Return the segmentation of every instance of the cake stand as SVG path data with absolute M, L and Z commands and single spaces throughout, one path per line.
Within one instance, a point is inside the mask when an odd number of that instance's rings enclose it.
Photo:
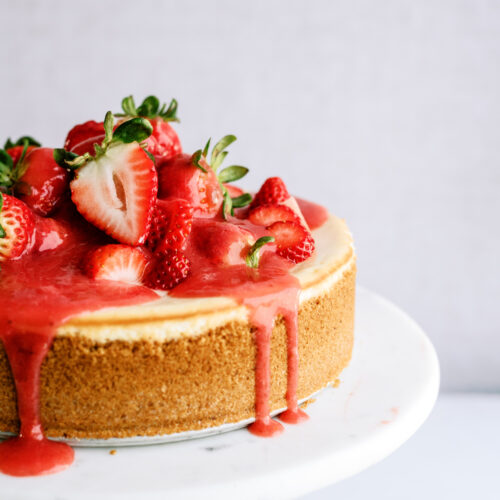
M 328 388 L 321 392 L 307 408 L 311 420 L 298 426 L 285 425 L 285 432 L 276 438 L 266 439 L 254 437 L 244 428 L 203 438 L 148 446 L 77 448 L 74 466 L 57 475 L 35 478 L 15 478 L 0 474 L 0 499 L 5 500 L 77 500 L 98 499 L 143 500 L 172 498 L 183 499 L 215 498 L 220 499 L 293 498 L 356 474 L 386 457 L 406 441 L 420 426 L 428 416 L 435 402 L 439 386 L 439 364 L 434 348 L 424 333 L 412 319 L 387 300 L 360 287 L 357 295 L 355 344 L 352 362 L 342 374 L 338 388 Z

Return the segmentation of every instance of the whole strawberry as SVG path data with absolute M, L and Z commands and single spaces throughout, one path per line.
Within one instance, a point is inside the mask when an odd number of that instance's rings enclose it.
M 19 259 L 21 257 L 32 249 L 34 241 L 34 214 L 26 204 L 14 197 L 0 192 L 0 261 Z
M 76 170 L 76 177 L 70 184 L 72 199 L 78 211 L 86 220 L 118 241 L 133 246 L 144 244 L 148 236 L 157 194 L 157 173 L 153 162 L 140 144 L 151 134 L 152 128 L 150 123 L 142 118 L 135 118 L 121 124 L 113 131 L 113 115 L 108 111 L 104 122 L 105 138 L 101 144 L 96 146 L 95 157 L 87 153 L 78 157 L 63 150 L 57 150 L 58 162 Z
M 237 139 L 232 135 L 227 135 L 215 144 L 209 159 L 208 154 L 210 146 L 210 139 L 206 144 L 204 148 L 197 151 L 192 155 L 180 154 L 168 161 L 161 162 L 157 166 L 159 178 L 159 197 L 165 199 L 171 197 L 186 199 L 194 208 L 194 215 L 198 217 L 212 217 L 218 214 L 222 208 L 222 214 L 225 219 L 228 214 L 233 214 L 233 208 L 244 207 L 251 201 L 251 196 L 247 194 L 239 194 L 233 198 L 226 187 L 227 183 L 240 179 L 247 174 L 248 168 L 237 165 L 232 165 L 217 172 L 228 153 L 225 148 Z
M 210 217 L 217 214 L 223 202 L 223 194 L 215 173 L 204 161 L 203 164 L 203 170 L 194 163 L 192 155 L 183 154 L 181 153 L 174 157 L 157 165 L 159 189 L 158 193 L 159 199 L 165 199 L 174 198 L 187 200 L 194 209 L 194 215 L 204 217 Z
M 66 169 L 58 165 L 54 158 L 54 149 L 37 147 L 25 142 L 23 146 L 15 146 L 5 151 L 0 149 L 0 186 L 7 192 L 14 193 L 39 215 L 46 216 L 53 212 L 62 199 L 68 188 L 69 180 L 69 174 Z M 23 147 L 22 151 L 19 155 L 18 147 Z
M 64 149 L 79 155 L 83 155 L 87 153 L 93 154 L 94 150 L 94 144 L 100 144 L 105 137 L 104 124 L 103 122 L 98 122 L 91 120 L 84 123 L 76 125 L 69 131 L 64 144 Z
M 167 250 L 184 250 L 186 246 L 188 237 L 191 231 L 193 216 L 193 208 L 186 200 L 173 198 L 165 200 L 158 200 L 154 209 L 149 236 L 146 242 L 146 246 L 153 252 L 158 250 L 163 252 Z
M 146 286 L 154 289 L 169 290 L 176 286 L 186 279 L 189 274 L 191 266 L 189 259 L 181 252 L 176 250 L 169 250 L 155 255 L 156 261 L 152 269 L 146 277 L 144 282 Z
M 19 198 L 22 200 L 38 214 L 42 216 L 46 216 L 52 213 L 61 201 L 69 186 L 69 175 L 68 171 L 57 164 L 54 158 L 54 150 L 50 148 L 33 148 L 17 165 L 20 175 L 14 189 Z
M 16 166 L 20 158 L 28 153 L 33 149 L 42 145 L 30 136 L 24 136 L 20 138 L 15 142 L 12 142 L 10 138 L 5 142 L 4 148 L 11 157 L 13 161 L 13 165 Z
M 115 116 L 123 116 L 127 119 L 135 117 L 141 117 L 149 120 L 153 128 L 152 134 L 146 140 L 146 147 L 149 152 L 157 161 L 170 159 L 183 151 L 177 134 L 170 124 L 170 122 L 179 121 L 176 115 L 178 105 L 176 100 L 172 99 L 168 107 L 164 104 L 160 107 L 160 100 L 155 96 L 149 96 L 144 99 L 140 106 L 136 107 L 134 100 L 132 96 L 127 96 L 122 101 L 122 105 L 123 113 Z

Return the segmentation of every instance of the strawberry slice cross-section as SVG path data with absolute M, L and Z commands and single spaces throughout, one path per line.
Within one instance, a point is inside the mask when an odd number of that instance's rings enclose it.
M 66 161 L 68 165 L 77 168 L 75 179 L 70 184 L 72 199 L 81 215 L 91 223 L 121 243 L 132 245 L 140 245 L 145 243 L 149 233 L 153 211 L 156 203 L 158 184 L 156 171 L 153 161 L 141 146 L 140 142 L 151 133 L 151 126 L 147 120 L 136 118 L 122 124 L 113 132 L 113 118 L 109 113 L 105 121 L 106 137 L 101 145 L 97 147 L 95 158 L 87 154 Z

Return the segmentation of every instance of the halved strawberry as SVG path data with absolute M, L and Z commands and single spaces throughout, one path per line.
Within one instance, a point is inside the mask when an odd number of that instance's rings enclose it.
M 275 222 L 281 221 L 283 222 L 290 221 L 301 222 L 299 218 L 292 209 L 284 205 L 272 204 L 263 204 L 265 205 L 260 205 L 251 210 L 247 219 L 254 224 L 268 227 Z
M 93 279 L 99 279 L 125 282 L 136 284 L 141 284 L 148 265 L 150 261 L 145 252 L 141 249 L 119 244 L 110 244 L 93 250 L 87 257 L 84 267 L 86 274 Z
M 170 159 L 183 151 L 177 134 L 171 126 L 169 122 L 178 121 L 176 114 L 177 112 L 177 101 L 172 99 L 168 108 L 164 105 L 160 107 L 160 100 L 155 96 L 150 96 L 146 97 L 140 106 L 136 107 L 134 100 L 132 96 L 128 96 L 122 100 L 122 107 L 125 116 L 129 118 L 134 117 L 142 117 L 149 120 L 153 128 L 151 136 L 146 139 L 146 149 L 153 155 L 157 161 Z
M 0 192 L 0 261 L 17 259 L 21 257 L 32 249 L 34 239 L 33 235 L 34 231 L 34 214 L 26 204 L 14 197 Z
M 175 250 L 168 250 L 163 253 L 155 255 L 156 261 L 150 272 L 147 275 L 144 282 L 146 286 L 155 289 L 168 290 L 173 288 L 186 279 L 190 272 L 191 264 L 189 260 L 182 252 Z
M 98 122 L 91 120 L 84 123 L 76 125 L 69 131 L 64 144 L 64 149 L 75 153 L 79 155 L 82 155 L 87 152 L 92 154 L 94 150 L 93 145 L 95 143 L 101 143 L 105 135 L 104 126 L 103 122 Z
M 159 190 L 158 195 L 160 199 L 175 198 L 184 199 L 194 207 L 194 216 L 209 217 L 216 215 L 222 204 L 223 198 L 223 194 L 215 173 L 202 158 L 201 162 L 205 172 L 195 165 L 192 155 L 180 154 L 169 160 L 158 164 L 158 176 Z
M 17 167 L 19 174 L 14 188 L 17 195 L 21 199 L 39 215 L 46 216 L 53 212 L 60 202 L 67 189 L 69 184 L 69 175 L 68 171 L 57 164 L 54 158 L 54 150 L 50 148 L 34 148 L 22 159 Z
M 277 247 L 277 254 L 289 260 L 294 263 L 299 263 L 304 261 L 310 257 L 313 253 L 315 248 L 315 244 L 310 232 L 299 223 L 291 220 L 286 222 L 276 222 L 269 226 L 268 230 L 275 239 Z
M 309 231 L 309 228 L 305 219 L 294 197 L 290 195 L 282 179 L 278 177 L 271 177 L 266 180 L 254 198 L 250 206 L 251 211 L 258 206 L 266 204 L 275 204 L 284 205 L 291 209 L 297 216 L 300 220 L 303 226 Z
M 184 250 L 190 233 L 193 219 L 193 207 L 185 200 L 172 198 L 174 199 L 158 200 L 155 208 L 153 214 L 150 232 L 145 245 L 153 251 L 158 250 L 162 251 L 171 250 Z
M 70 183 L 72 199 L 81 215 L 88 221 L 120 242 L 134 246 L 144 244 L 148 236 L 157 193 L 157 176 L 155 167 L 153 162 L 137 141 L 143 141 L 151 132 L 151 126 L 147 120 L 136 118 L 122 124 L 113 132 L 113 116 L 108 112 L 105 122 L 106 138 L 99 147 L 95 158 L 87 155 L 68 161 L 69 166 L 78 168 L 75 179 Z

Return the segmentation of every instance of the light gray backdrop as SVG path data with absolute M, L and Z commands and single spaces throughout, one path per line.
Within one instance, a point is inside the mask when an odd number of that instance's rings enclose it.
M 154 92 L 165 99 L 177 96 L 182 124 L 177 128 L 188 152 L 200 147 L 207 138 L 234 132 L 240 139 L 231 151 L 231 159 L 252 168 L 246 185 L 256 189 L 268 175 L 281 175 L 293 192 L 328 206 L 331 211 L 347 219 L 354 234 L 359 258 L 359 282 L 389 297 L 416 318 L 434 341 L 441 359 L 445 390 L 500 390 L 499 256 L 500 252 L 500 2 L 476 0 L 452 1 L 201 1 L 136 1 L 0 0 L 0 62 L 1 138 L 30 133 L 48 145 L 61 146 L 66 132 L 75 122 L 102 117 L 107 109 L 118 110 L 121 97 L 133 92 L 138 98 Z

